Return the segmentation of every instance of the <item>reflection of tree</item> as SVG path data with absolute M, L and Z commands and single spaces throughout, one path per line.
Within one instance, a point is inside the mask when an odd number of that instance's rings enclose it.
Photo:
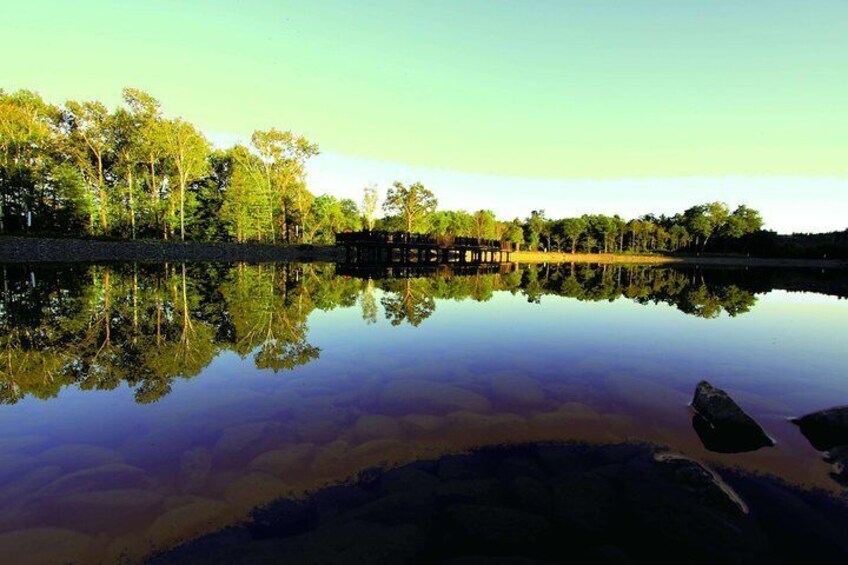
M 749 311 L 756 301 L 756 297 L 752 293 L 740 289 L 733 285 L 711 291 L 704 283 L 697 287 L 681 293 L 676 305 L 683 312 L 703 318 L 717 318 L 723 311 L 732 317 Z
M 55 395 L 62 386 L 71 380 L 68 376 L 69 357 L 76 352 L 75 344 L 85 332 L 87 324 L 83 316 L 79 316 L 76 327 L 68 327 L 63 322 L 69 313 L 79 309 L 85 302 L 94 300 L 90 287 L 85 285 L 81 289 L 75 285 L 64 293 L 58 290 L 57 281 L 27 269 L 3 268 L 4 285 L 2 308 L 0 314 L 0 344 L 3 354 L 3 362 L 0 368 L 0 402 L 13 403 L 29 394 L 45 398 Z M 84 273 L 76 273 L 81 281 Z
M 116 388 L 126 376 L 125 371 L 128 365 L 122 362 L 124 352 L 121 346 L 119 334 L 114 336 L 117 342 L 113 342 L 113 325 L 121 325 L 123 313 L 119 305 L 113 304 L 113 292 L 116 297 L 124 296 L 124 289 L 121 280 L 114 281 L 109 266 L 92 270 L 92 283 L 84 304 L 85 327 L 80 341 L 74 344 L 68 353 L 76 358 L 76 363 L 70 366 L 71 373 L 82 389 L 93 389 L 110 390 Z M 113 283 L 117 284 L 119 288 L 113 288 Z
M 4 266 L 0 318 L 0 403 L 14 403 L 28 395 L 44 398 L 55 396 L 62 387 L 71 384 L 90 390 L 112 389 L 124 383 L 133 388 L 137 402 L 154 402 L 170 392 L 176 378 L 194 378 L 223 349 L 251 358 L 259 369 L 286 370 L 305 364 L 319 357 L 319 349 L 308 342 L 308 319 L 313 311 L 360 305 L 365 323 L 375 323 L 378 313 L 376 288 L 384 293 L 380 301 L 391 324 L 418 326 L 434 313 L 437 299 L 488 301 L 498 290 L 524 294 L 530 302 L 540 302 L 547 294 L 594 301 L 626 298 L 639 303 L 667 303 L 690 315 L 713 319 L 723 313 L 732 317 L 749 311 L 756 302 L 755 293 L 771 288 L 777 279 L 773 272 L 764 279 L 753 273 L 609 265 L 579 265 L 533 266 L 503 274 L 484 273 L 453 277 L 448 270 L 426 277 L 366 281 L 336 276 L 332 265 L 159 265 L 42 266 L 33 271 L 23 266 Z M 803 288 L 803 280 L 796 272 L 790 281 L 794 289 Z
M 0 372 L 0 404 L 12 404 L 22 399 L 27 393 L 42 398 L 47 398 L 55 395 L 63 383 L 61 379 L 57 377 L 65 362 L 64 358 L 60 353 L 53 351 L 38 352 L 26 349 L 20 346 L 18 332 L 5 333 L 1 338 L 3 350 L 3 363 Z
M 747 313 L 755 304 L 757 300 L 753 293 L 739 288 L 735 284 L 721 289 L 722 301 L 724 310 L 729 316 L 734 317 L 740 314 Z
M 374 290 L 374 281 L 369 278 L 360 296 L 360 301 L 362 312 L 362 317 L 365 322 L 370 325 L 376 323 L 378 310 Z
M 524 294 L 527 298 L 528 302 L 533 303 L 539 303 L 543 292 L 543 288 L 539 281 L 537 269 L 533 268 L 531 269 L 527 269 L 522 273 L 521 288 Z
M 186 275 L 186 266 L 182 264 L 178 276 L 175 270 L 168 277 L 168 282 L 159 289 L 152 301 L 153 317 L 153 327 L 146 330 L 141 338 L 132 338 L 136 344 L 140 339 L 145 345 L 138 355 L 139 366 L 136 374 L 131 380 L 138 383 L 135 392 L 136 400 L 141 403 L 154 402 L 170 392 L 173 380 L 177 378 L 190 378 L 196 376 L 214 357 L 218 350 L 213 326 L 202 318 L 202 298 L 191 285 Z M 172 298 L 168 303 L 164 300 L 163 293 Z
M 270 368 L 274 370 L 291 369 L 317 358 L 320 350 L 307 342 L 307 319 L 313 308 L 307 292 L 303 288 L 304 275 L 288 266 L 272 266 L 260 265 L 253 267 L 239 265 L 222 288 L 237 337 L 234 348 L 242 357 L 257 349 L 254 359 L 258 369 Z
M 358 280 L 340 290 L 333 285 L 334 277 L 315 267 L 237 265 L 233 267 L 167 264 L 155 266 L 91 266 L 84 269 L 41 268 L 36 287 L 29 283 L 29 272 L 13 273 L 7 278 L 0 310 L 0 402 L 13 403 L 29 394 L 47 398 L 55 395 L 66 383 L 90 390 L 112 389 L 125 382 L 134 389 L 137 402 L 153 402 L 170 392 L 175 378 L 190 378 L 199 374 L 223 348 L 233 350 L 243 356 L 252 355 L 258 369 L 290 369 L 318 358 L 319 350 L 307 341 L 307 318 L 315 306 L 310 296 L 320 294 L 322 308 L 334 308 L 333 301 L 354 304 L 359 286 Z
M 394 327 L 405 321 L 413 326 L 418 326 L 435 311 L 435 301 L 427 278 L 412 279 L 408 278 L 395 281 L 386 289 L 390 292 L 380 300 L 386 314 L 386 317 Z
M 733 316 L 749 311 L 756 301 L 755 293 L 728 282 L 709 283 L 703 275 L 688 271 L 646 266 L 634 266 L 571 264 L 551 273 L 532 266 L 527 268 L 521 283 L 522 290 L 531 301 L 537 302 L 543 294 L 552 294 L 590 301 L 606 300 L 610 301 L 625 297 L 640 303 L 667 303 L 688 314 L 704 318 L 714 318 L 723 313 Z

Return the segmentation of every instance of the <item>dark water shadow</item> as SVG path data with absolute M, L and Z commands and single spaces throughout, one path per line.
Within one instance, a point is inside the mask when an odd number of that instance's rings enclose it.
M 208 536 L 152 559 L 157 564 L 286 562 L 291 563 L 647 563 L 670 562 L 703 563 L 844 563 L 848 555 L 848 509 L 843 502 L 819 492 L 804 491 L 774 479 L 723 471 L 724 480 L 690 459 L 660 454 L 649 446 L 625 444 L 603 446 L 531 444 L 519 446 L 487 448 L 468 455 L 450 455 L 389 470 L 373 469 L 362 473 L 356 481 L 319 490 L 304 500 L 283 499 L 254 511 L 250 522 Z

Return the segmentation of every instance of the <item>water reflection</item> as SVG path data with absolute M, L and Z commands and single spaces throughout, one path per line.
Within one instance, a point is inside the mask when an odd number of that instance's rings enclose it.
M 308 317 L 316 309 L 325 311 L 359 304 L 364 322 L 375 324 L 380 306 L 390 324 L 419 326 L 435 312 L 437 299 L 489 301 L 497 290 L 524 295 L 529 302 L 538 303 L 548 294 L 586 301 L 612 301 L 623 297 L 639 303 L 667 303 L 685 313 L 707 319 L 745 314 L 756 304 L 756 293 L 781 287 L 773 271 L 761 269 L 754 272 L 599 265 L 547 265 L 510 269 L 477 269 L 456 274 L 449 266 L 425 274 L 407 269 L 377 272 L 344 269 L 339 274 L 330 264 L 147 265 L 141 264 L 46 267 L 5 266 L 0 324 L 3 360 L 0 372 L 0 402 L 10 404 L 28 395 L 44 398 L 55 397 L 63 386 L 74 384 L 84 390 L 112 390 L 124 381 L 134 389 L 137 402 L 152 403 L 169 393 L 174 379 L 194 377 L 222 351 L 233 351 L 243 358 L 250 356 L 258 369 L 289 370 L 319 358 L 320 349 L 309 343 Z M 807 276 L 808 287 L 845 296 L 845 285 L 828 272 Z M 796 273 L 790 273 L 791 288 L 804 288 L 804 280 Z
M 600 443 L 642 442 L 665 446 L 711 463 L 771 474 L 795 484 L 835 489 L 830 467 L 787 418 L 823 408 L 845 393 L 846 356 L 836 331 L 845 320 L 845 305 L 820 296 L 803 301 L 772 289 L 803 290 L 846 296 L 842 273 L 818 272 L 675 269 L 592 265 L 546 265 L 496 271 L 356 272 L 325 264 L 282 265 L 130 265 L 6 266 L 2 306 L 2 396 L 8 405 L 0 406 L 0 553 L 14 562 L 115 561 L 123 554 L 135 558 L 243 517 L 251 508 L 286 493 L 296 494 L 343 481 L 374 465 L 391 467 L 489 445 L 552 441 Z M 696 383 L 703 377 L 722 387 L 777 440 L 777 447 L 737 455 L 706 450 L 693 428 L 688 404 Z

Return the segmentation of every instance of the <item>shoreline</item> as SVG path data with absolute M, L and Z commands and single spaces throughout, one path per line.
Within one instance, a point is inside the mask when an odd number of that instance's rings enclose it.
M 727 256 L 678 256 L 644 255 L 598 254 L 527 251 L 512 252 L 510 262 L 522 264 L 557 263 L 629 264 L 676 265 L 732 266 L 749 267 L 835 268 L 839 269 L 848 267 L 848 262 L 841 260 L 809 259 Z
M 183 242 L 152 240 L 120 241 L 4 236 L 0 240 L 0 262 L 10 263 L 89 262 L 115 262 L 130 261 L 153 262 L 163 261 L 216 262 L 272 262 L 276 261 L 339 262 L 345 257 L 343 249 L 330 245 L 276 245 L 252 243 L 208 242 Z M 561 263 L 732 266 L 745 267 L 848 268 L 848 262 L 839 260 L 775 258 L 728 256 L 676 256 L 568 253 L 531 251 L 516 251 L 511 254 L 510 263 L 524 264 Z
M 201 262 L 271 262 L 278 261 L 333 262 L 343 258 L 343 252 L 334 246 L 292 245 L 275 245 L 248 243 L 179 242 L 154 240 L 114 241 L 49 238 L 1 237 L 0 242 L 0 262 L 13 263 L 67 262 L 178 261 Z

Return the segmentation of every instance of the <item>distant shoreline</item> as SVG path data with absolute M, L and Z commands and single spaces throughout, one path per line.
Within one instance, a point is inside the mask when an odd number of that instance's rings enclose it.
M 121 241 L 0 236 L 0 262 L 11 263 L 65 262 L 179 261 L 258 262 L 287 261 L 320 262 L 340 262 L 344 256 L 343 250 L 335 246 L 295 245 L 283 245 L 161 241 L 157 240 Z M 724 266 L 839 268 L 848 268 L 848 262 L 840 260 L 791 259 L 730 256 L 680 256 L 567 253 L 530 251 L 511 252 L 510 263 L 550 263 L 641 264 L 669 265 L 682 264 Z

